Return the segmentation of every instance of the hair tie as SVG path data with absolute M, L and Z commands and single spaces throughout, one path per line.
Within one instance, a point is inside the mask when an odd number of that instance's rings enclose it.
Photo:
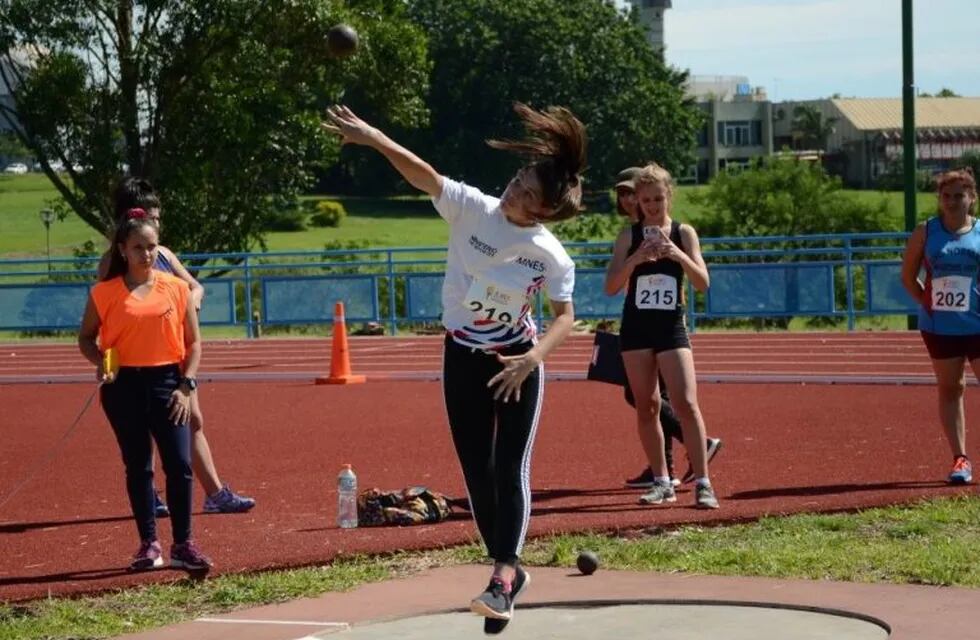
M 144 209 L 140 208 L 131 208 L 126 211 L 126 218 L 131 220 L 132 219 L 144 219 L 148 217 L 147 213 Z

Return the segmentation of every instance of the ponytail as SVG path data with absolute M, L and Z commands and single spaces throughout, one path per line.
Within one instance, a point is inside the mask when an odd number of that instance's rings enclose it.
M 527 134 L 523 140 L 488 140 L 487 144 L 493 148 L 513 152 L 529 160 L 529 168 L 535 172 L 542 189 L 542 204 L 553 212 L 545 220 L 556 221 L 571 218 L 582 210 L 582 173 L 585 169 L 587 145 L 586 127 L 565 107 L 549 107 L 543 111 L 537 111 L 518 101 L 514 106 L 514 110 L 523 123 Z

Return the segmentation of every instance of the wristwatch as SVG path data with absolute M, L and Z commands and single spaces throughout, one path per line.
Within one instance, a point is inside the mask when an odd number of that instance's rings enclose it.
M 179 382 L 179 385 L 186 385 L 189 390 L 192 391 L 196 390 L 198 387 L 198 383 L 196 378 L 188 377 L 182 377 Z

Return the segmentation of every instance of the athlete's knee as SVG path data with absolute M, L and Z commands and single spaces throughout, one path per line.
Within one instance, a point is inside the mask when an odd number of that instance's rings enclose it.
M 951 381 L 943 381 L 937 384 L 937 389 L 941 398 L 944 400 L 956 400 L 962 397 L 966 389 L 965 379 L 961 377 L 960 379 Z
M 694 420 L 700 417 L 700 409 L 696 397 L 690 397 L 686 395 L 671 402 L 675 413 L 682 422 Z
M 190 419 L 190 426 L 194 432 L 201 432 L 204 428 L 204 418 L 202 413 L 198 407 L 194 406 L 192 409 Z

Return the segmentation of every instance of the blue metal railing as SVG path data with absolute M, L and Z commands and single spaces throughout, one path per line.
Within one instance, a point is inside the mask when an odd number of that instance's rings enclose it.
M 210 310 L 206 324 L 243 325 L 248 336 L 256 335 L 257 324 L 329 323 L 334 300 L 304 299 L 299 281 L 326 296 L 346 297 L 349 320 L 384 322 L 394 334 L 399 324 L 438 320 L 438 294 L 446 253 L 445 247 L 425 247 L 252 253 L 184 254 L 181 258 L 203 283 L 223 293 L 211 301 L 226 308 Z M 731 317 L 829 316 L 846 318 L 850 330 L 860 316 L 913 313 L 915 306 L 898 283 L 897 272 L 907 233 L 789 236 L 701 238 L 702 251 L 712 273 L 712 287 L 703 295 L 687 285 L 687 313 L 691 331 L 703 320 Z M 50 302 L 59 287 L 88 285 L 93 281 L 98 257 L 41 259 L 0 259 L 0 329 L 19 330 L 73 328 L 70 310 L 54 316 Z M 576 302 L 578 318 L 618 318 L 623 294 L 610 299 L 601 293 L 605 266 L 611 254 L 611 243 L 566 243 L 578 266 Z M 540 296 L 535 306 L 539 320 L 548 312 Z

